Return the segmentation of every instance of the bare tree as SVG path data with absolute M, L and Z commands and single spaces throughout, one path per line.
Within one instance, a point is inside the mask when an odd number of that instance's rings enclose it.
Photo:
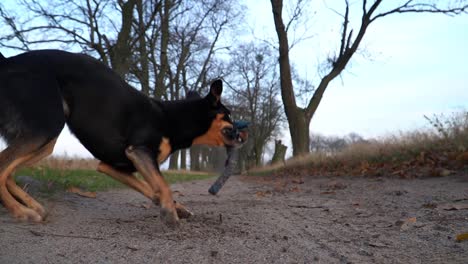
M 282 120 L 281 105 L 277 98 L 279 90 L 279 78 L 276 58 L 272 55 L 273 51 L 268 45 L 252 43 L 243 44 L 233 49 L 230 54 L 231 60 L 229 67 L 231 75 L 225 77 L 229 80 L 230 87 L 234 94 L 232 100 L 233 104 L 232 108 L 235 115 L 240 115 L 251 122 L 249 130 L 249 140 L 243 151 L 245 151 L 247 155 L 240 155 L 251 161 L 250 166 L 257 166 L 261 165 L 264 151 L 267 142 L 273 139 L 279 132 L 279 126 Z
M 225 1 L 221 0 L 161 0 L 157 1 L 151 0 L 53 0 L 49 1 L 31 0 L 16 0 L 23 9 L 7 9 L 0 4 L 0 18 L 4 23 L 3 30 L 0 34 L 0 46 L 26 51 L 32 49 L 56 47 L 83 52 L 97 57 L 147 94 L 161 99 L 172 100 L 180 99 L 190 90 L 200 91 L 214 78 L 220 77 L 221 71 L 216 69 L 216 54 L 227 47 L 219 44 L 226 32 L 238 26 L 242 17 L 241 6 L 234 0 Z M 171 164 L 177 168 L 178 153 L 174 153 Z M 186 155 L 183 151 L 181 165 L 186 167 Z
M 408 13 L 432 13 L 450 15 L 457 15 L 467 12 L 468 6 L 465 1 L 418 1 L 414 0 L 396 1 L 391 5 L 390 0 L 388 6 L 394 7 L 382 7 L 383 0 L 375 0 L 370 3 L 365 0 L 361 0 L 360 16 L 361 20 L 357 28 L 353 28 L 350 22 L 350 4 L 348 0 L 344 0 L 344 13 L 341 15 L 343 19 L 340 36 L 338 40 L 340 44 L 338 50 L 327 61 L 327 67 L 323 76 L 318 82 L 312 96 L 305 107 L 299 107 L 296 101 L 296 95 L 291 74 L 291 66 L 289 56 L 290 46 L 288 35 L 290 27 L 303 15 L 303 10 L 306 4 L 306 0 L 297 0 L 290 19 L 285 23 L 283 17 L 283 0 L 271 0 L 272 11 L 278 39 L 279 58 L 281 82 L 281 91 L 284 108 L 289 125 L 293 148 L 293 155 L 296 156 L 309 152 L 309 128 L 310 122 L 322 99 L 324 93 L 330 82 L 340 75 L 358 49 L 370 25 L 377 20 L 392 15 Z
M 217 63 L 216 55 L 222 50 L 228 48 L 219 44 L 222 37 L 227 38 L 226 33 L 238 27 L 240 21 L 242 17 L 240 5 L 235 1 L 210 0 L 198 1 L 192 1 L 184 1 L 180 6 L 177 13 L 182 14 L 173 19 L 171 30 L 171 41 L 168 48 L 169 67 L 166 78 L 167 95 L 170 96 L 169 99 L 178 99 L 182 98 L 190 91 L 196 91 L 200 92 L 207 87 L 211 80 L 221 76 L 221 72 L 215 66 Z M 203 169 L 203 164 L 198 164 L 195 156 L 203 153 L 198 146 L 191 149 L 191 167 L 199 169 Z M 176 168 L 179 158 L 179 153 L 174 153 L 171 157 L 170 168 Z M 183 150 L 180 154 L 180 161 L 181 167 L 186 165 L 186 154 Z
M 97 53 L 102 61 L 113 68 L 117 73 L 124 77 L 129 73 L 131 65 L 130 60 L 134 42 L 132 31 L 133 12 L 137 3 L 142 0 L 115 1 L 105 0 L 85 0 L 81 1 L 63 0 L 42 1 L 32 0 L 18 0 L 19 4 L 27 11 L 29 15 L 17 16 L 10 13 L 15 11 L 0 7 L 0 16 L 9 28 L 9 32 L 0 36 L 0 46 L 27 51 L 33 48 L 42 47 L 46 44 L 59 44 L 68 48 L 78 45 L 86 53 Z

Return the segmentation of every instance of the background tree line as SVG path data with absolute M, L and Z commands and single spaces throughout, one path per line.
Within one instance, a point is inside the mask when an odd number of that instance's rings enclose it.
M 266 144 L 278 132 L 282 113 L 278 98 L 279 80 L 275 56 L 272 48 L 260 42 L 239 43 L 232 39 L 241 28 L 244 20 L 241 4 L 233 0 L 116 0 L 53 0 L 49 1 L 31 0 L 19 0 L 10 5 L 0 5 L 0 13 L 2 20 L 0 39 L 0 47 L 24 51 L 43 48 L 58 48 L 85 53 L 98 58 L 133 85 L 149 96 L 165 100 L 183 100 L 189 91 L 195 91 L 205 95 L 209 83 L 216 78 L 223 78 L 225 82 L 224 103 L 233 109 L 234 118 L 248 120 L 252 123 L 249 144 L 243 149 L 242 162 L 243 166 L 255 166 L 261 163 Z M 214 169 L 212 164 L 223 166 L 223 151 L 201 147 L 193 147 L 188 158 L 186 150 L 174 152 L 168 164 L 171 169 L 188 169 L 188 162 L 192 170 Z

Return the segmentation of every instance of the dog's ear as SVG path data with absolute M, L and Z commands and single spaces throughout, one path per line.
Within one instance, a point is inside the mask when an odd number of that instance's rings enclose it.
M 210 91 L 207 97 L 213 102 L 213 105 L 215 105 L 219 103 L 221 99 L 221 95 L 223 90 L 223 84 L 221 80 L 219 79 L 213 82 L 210 87 Z

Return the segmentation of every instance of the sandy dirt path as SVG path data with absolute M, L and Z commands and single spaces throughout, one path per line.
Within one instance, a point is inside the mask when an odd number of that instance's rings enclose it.
M 284 178 L 232 177 L 216 198 L 206 193 L 213 180 L 190 182 L 172 185 L 176 199 L 192 209 L 196 216 L 181 222 L 180 226 L 174 229 L 167 227 L 159 221 L 159 210 L 141 195 L 131 190 L 124 189 L 98 193 L 95 199 L 86 198 L 70 193 L 62 193 L 52 198 L 41 199 L 51 211 L 47 223 L 35 224 L 18 222 L 9 217 L 4 208 L 0 208 L 0 263 L 279 263 L 468 263 L 468 241 L 455 242 L 456 234 L 468 232 L 468 209 L 459 209 L 468 204 L 468 175 L 408 180 L 384 178 L 332 178 L 326 177 Z

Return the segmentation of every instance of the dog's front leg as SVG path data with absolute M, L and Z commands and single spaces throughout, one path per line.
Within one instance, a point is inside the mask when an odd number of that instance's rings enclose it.
M 108 175 L 114 179 L 134 189 L 153 201 L 158 205 L 159 205 L 160 198 L 156 196 L 152 189 L 146 181 L 141 180 L 137 178 L 132 174 L 126 173 L 115 169 L 111 166 L 102 162 L 100 162 L 97 168 L 98 171 Z M 174 200 L 176 210 L 179 218 L 190 218 L 194 214 L 186 208 L 180 203 Z
M 159 197 L 159 201 L 154 202 L 161 205 L 161 218 L 167 225 L 177 225 L 179 220 L 172 196 L 172 193 L 168 185 L 160 173 L 159 167 L 150 151 L 144 147 L 129 146 L 126 150 L 126 156 L 131 160 L 135 167 L 140 173 L 151 188 L 154 194 L 154 197 Z

